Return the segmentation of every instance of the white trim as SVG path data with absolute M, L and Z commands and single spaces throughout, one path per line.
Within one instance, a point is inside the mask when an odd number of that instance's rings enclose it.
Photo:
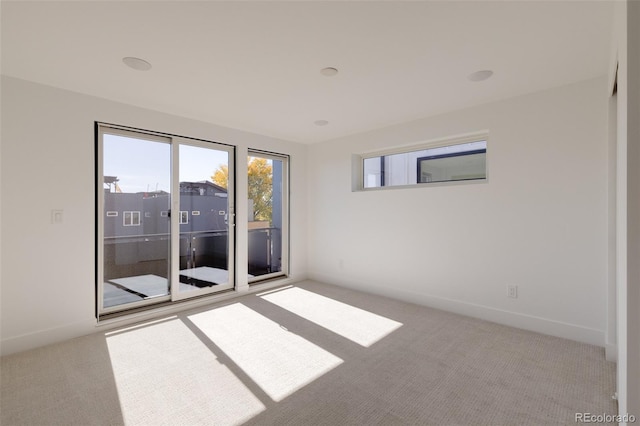
M 185 224 L 189 224 L 189 211 L 179 211 L 179 223 L 180 225 Z M 183 221 L 183 214 L 186 219 L 186 221 Z
M 102 156 L 103 137 L 105 133 L 142 140 L 166 143 L 170 145 L 172 160 L 170 174 L 171 183 L 170 204 L 171 211 L 180 213 L 171 215 L 170 222 L 170 237 L 171 241 L 169 257 L 170 290 L 168 295 L 160 296 L 125 304 L 103 308 L 104 257 L 104 215 L 98 214 L 98 263 L 97 267 L 98 273 L 98 316 L 133 308 L 155 304 L 162 301 L 176 301 L 219 292 L 233 288 L 235 283 L 235 250 L 233 226 L 234 192 L 234 185 L 232 177 L 229 181 L 227 193 L 233 196 L 227 197 L 230 220 L 228 238 L 229 249 L 228 264 L 229 271 L 228 283 L 199 289 L 188 292 L 180 292 L 179 269 L 179 236 L 180 224 L 188 224 L 189 211 L 180 211 L 179 147 L 182 145 L 222 151 L 228 154 L 229 177 L 234 176 L 235 147 L 230 145 L 149 131 L 125 128 L 115 125 L 98 123 L 99 130 L 98 135 L 98 187 L 99 211 L 104 211 L 104 200 Z M 142 222 L 141 212 L 123 212 L 123 226 L 139 226 Z M 126 225 L 124 221 L 125 213 L 138 213 L 139 223 Z M 160 215 L 165 218 L 168 214 L 163 210 Z M 187 218 L 186 222 L 181 221 L 184 212 Z M 105 322 L 97 318 L 98 323 Z
M 240 293 L 245 293 L 249 291 L 248 281 L 248 194 L 244 191 L 239 191 L 242 195 L 234 200 L 235 206 L 234 210 L 229 212 L 229 220 L 233 222 L 233 228 L 235 235 L 235 244 L 243 250 L 237 250 L 236 255 L 235 269 L 236 277 L 236 285 L 235 290 Z M 234 154 L 235 158 L 234 163 L 236 167 L 235 175 L 236 177 L 234 184 L 239 188 L 248 188 L 248 152 L 246 146 L 238 146 Z
M 175 305 L 170 305 L 105 320 L 96 323 L 95 318 L 25 334 L 9 337 L 5 337 L 0 341 L 1 355 L 4 356 L 71 339 L 95 333 L 102 333 L 122 327 L 156 319 L 160 319 L 168 315 L 186 313 L 190 310 L 207 306 L 214 308 L 220 303 L 249 294 L 260 292 L 273 288 L 293 284 L 297 282 L 304 281 L 307 277 L 302 277 L 295 279 L 291 278 L 267 283 L 256 288 L 246 289 L 242 292 L 237 291 L 214 295 L 210 297 L 185 301 Z
M 269 282 L 274 279 L 279 278 L 287 278 L 287 274 L 283 271 L 279 271 L 265 274 L 249 278 L 248 283 L 251 285 L 259 285 L 265 282 Z
M 105 193 L 104 183 L 103 152 L 103 136 L 105 127 L 98 125 L 95 145 L 96 149 L 95 155 L 96 173 L 95 179 L 96 201 L 96 239 L 95 243 L 96 251 L 96 257 L 94 260 L 96 264 L 96 273 L 94 286 L 95 294 L 95 308 L 96 317 L 102 312 L 104 304 L 103 297 L 103 289 L 104 275 L 104 230 L 106 217 L 103 213 L 105 210 L 104 192 Z M 4 351 L 4 343 L 2 349 Z
M 607 161 L 608 165 L 607 176 L 607 230 L 609 237 L 607 243 L 607 276 L 606 285 L 607 289 L 606 308 L 606 329 L 607 361 L 613 356 L 609 354 L 609 347 L 615 347 L 615 355 L 613 361 L 617 361 L 617 287 L 617 226 L 617 164 L 618 160 L 617 147 L 617 94 L 608 96 L 607 125 Z
M 289 155 L 263 151 L 256 149 L 248 149 L 247 162 L 248 167 L 248 157 L 255 157 L 268 159 L 274 161 L 282 161 L 282 211 L 281 248 L 282 252 L 281 265 L 281 271 L 271 273 L 254 277 L 248 280 L 248 284 L 256 284 L 263 280 L 280 277 L 284 274 L 284 279 L 290 275 L 290 184 L 289 180 L 290 172 L 290 159 Z
M 401 185 L 396 185 L 364 188 L 362 185 L 362 176 L 360 176 L 360 183 L 361 187 L 352 191 L 353 192 L 368 192 L 383 191 L 405 189 L 421 189 L 445 186 L 475 185 L 482 184 L 486 184 L 489 182 L 488 175 L 488 169 L 487 171 L 487 177 L 483 179 L 448 181 L 415 184 Z
M 400 290 L 396 287 L 390 288 L 376 286 L 348 280 L 341 278 L 337 279 L 321 273 L 309 273 L 309 279 L 378 295 L 442 310 L 522 329 L 604 347 L 605 337 L 605 331 L 563 322 L 499 309 L 487 306 L 429 295 Z
M 282 235 L 282 271 L 286 276 L 290 276 L 290 193 L 290 156 L 283 156 L 282 185 Z
M 160 143 L 171 143 L 171 139 L 164 135 L 154 134 L 149 132 L 125 129 L 121 127 L 103 123 L 97 123 L 98 127 L 97 156 L 97 184 L 98 212 L 104 212 L 103 157 L 103 153 L 104 135 L 107 134 Z M 103 299 L 104 285 L 104 235 L 105 215 L 97 213 L 97 232 L 96 236 L 97 256 L 97 277 L 96 289 L 97 293 L 97 309 L 98 317 L 105 314 L 122 310 L 124 305 L 119 305 L 105 308 Z M 160 301 L 167 300 L 170 296 L 160 296 L 126 304 L 127 309 L 156 303 Z M 93 321 L 99 322 L 99 317 Z M 123 212 L 123 225 L 125 216 Z
M 123 211 L 123 226 L 140 226 L 141 224 L 141 212 L 139 211 Z M 129 215 L 130 221 L 131 223 L 127 224 L 126 222 L 127 218 L 127 214 L 131 214 Z M 134 217 L 136 213 L 137 215 L 137 221 L 134 221 Z
M 228 256 L 227 260 L 228 280 L 226 284 L 220 284 L 209 287 L 203 287 L 186 292 L 180 291 L 179 268 L 172 268 L 172 286 L 171 291 L 172 301 L 180 301 L 204 295 L 212 295 L 235 287 L 235 248 L 233 222 L 234 196 L 235 187 L 234 180 L 234 157 L 235 147 L 214 142 L 191 139 L 179 136 L 172 137 L 174 148 L 174 162 L 173 173 L 175 186 L 173 190 L 175 194 L 179 194 L 179 150 L 180 146 L 189 146 L 203 149 L 227 152 L 227 162 L 229 177 L 227 188 L 227 205 L 229 210 L 228 237 Z M 172 226 L 179 231 L 180 225 L 189 223 L 188 216 L 190 210 L 180 211 L 180 196 L 178 195 L 174 201 L 172 209 L 181 213 L 177 215 L 172 215 Z M 179 266 L 179 232 L 175 232 L 177 241 L 171 240 L 177 250 L 172 254 L 172 258 Z M 187 222 L 181 222 L 183 212 L 187 214 Z
M 370 151 L 365 151 L 358 154 L 361 158 L 368 158 L 386 155 L 398 154 L 408 152 L 430 149 L 479 141 L 484 141 L 489 142 L 489 129 L 476 132 L 468 133 L 433 139 L 417 143 L 398 145 L 393 145 L 392 147 Z
M 235 259 L 235 250 L 233 225 L 230 221 L 227 227 L 228 231 L 227 237 L 228 251 L 227 263 L 228 279 L 227 284 L 220 284 L 209 287 L 204 287 L 187 292 L 180 291 L 180 273 L 179 268 L 172 269 L 172 285 L 171 292 L 173 301 L 184 300 L 200 296 L 211 295 L 234 288 L 236 272 L 234 271 Z M 227 194 L 233 195 L 227 198 L 227 207 L 232 213 L 235 187 L 234 181 L 234 168 L 233 164 L 235 147 L 214 142 L 190 139 L 180 136 L 173 137 L 175 159 L 173 172 L 176 177 L 174 190 L 176 194 L 180 194 L 179 157 L 180 146 L 188 146 L 219 151 L 227 153 L 227 165 L 229 172 L 229 180 L 227 184 Z M 175 240 L 176 247 L 172 247 L 175 253 L 172 259 L 175 265 L 180 265 L 179 241 L 180 225 L 189 224 L 189 210 L 180 210 L 180 195 L 177 195 L 173 209 L 181 214 L 172 216 L 171 226 L 175 226 L 176 234 L 172 234 L 172 244 Z M 187 221 L 183 223 L 182 218 L 184 212 L 187 216 Z M 174 218 L 177 222 L 173 223 Z
M 180 197 L 179 166 L 180 162 L 179 155 L 179 144 L 172 140 L 171 151 L 172 160 L 171 165 L 171 183 L 170 185 L 171 189 L 170 212 L 173 212 L 170 216 L 170 258 L 169 265 L 170 287 L 170 296 L 172 300 L 179 294 L 180 280 L 179 282 L 180 258 L 180 214 L 174 214 L 180 211 Z
M 489 130 L 430 140 L 416 144 L 396 146 L 380 150 L 370 151 L 352 155 L 352 192 L 363 192 L 385 190 L 415 188 L 430 188 L 436 186 L 459 185 L 486 183 L 489 181 Z M 404 154 L 408 154 L 421 151 L 466 144 L 476 142 L 485 142 L 485 169 L 484 178 L 478 179 L 439 181 L 426 183 L 420 182 L 412 183 L 404 185 L 383 185 L 372 187 L 365 187 L 364 180 L 364 161 L 368 159 L 386 156 Z
M 1 349 L 1 355 L 4 356 L 63 341 L 69 339 L 92 333 L 96 325 L 95 317 L 89 320 L 67 324 L 34 332 L 6 338 L 3 338 L 0 345 Z

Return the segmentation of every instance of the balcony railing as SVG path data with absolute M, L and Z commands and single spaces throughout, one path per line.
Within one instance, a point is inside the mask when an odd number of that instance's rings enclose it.
M 104 263 L 105 279 L 111 279 L 149 274 L 167 277 L 169 268 L 170 246 L 170 233 L 154 234 L 108 237 L 104 237 Z M 228 270 L 228 230 L 212 231 L 182 232 L 180 236 L 180 260 L 179 269 L 183 270 L 204 266 Z M 280 228 L 261 228 L 248 230 L 248 271 L 250 275 L 257 276 L 281 271 L 282 234 Z

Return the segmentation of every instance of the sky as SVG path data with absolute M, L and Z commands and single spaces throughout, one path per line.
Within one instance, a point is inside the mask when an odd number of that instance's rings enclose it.
M 118 185 L 124 193 L 130 193 L 160 190 L 170 192 L 171 154 L 171 144 L 108 134 L 104 134 L 103 145 L 103 176 L 115 176 L 119 179 Z M 221 165 L 228 165 L 228 153 L 220 150 L 183 145 L 179 146 L 179 181 L 198 181 L 207 180 L 211 181 L 211 177 Z

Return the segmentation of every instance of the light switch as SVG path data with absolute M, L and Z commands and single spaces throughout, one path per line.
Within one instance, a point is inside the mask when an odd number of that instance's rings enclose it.
M 51 210 L 51 223 L 54 224 L 61 224 L 63 221 L 63 210 Z

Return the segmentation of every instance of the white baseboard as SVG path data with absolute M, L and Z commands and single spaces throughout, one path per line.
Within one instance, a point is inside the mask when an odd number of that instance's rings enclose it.
M 603 347 L 605 346 L 605 335 L 604 331 L 548 319 L 461 301 L 407 291 L 396 288 L 385 288 L 344 279 L 337 279 L 321 273 L 309 273 L 309 279 L 387 297 L 394 299 L 417 304 L 459 314 L 544 334 L 559 337 Z
M 0 354 L 3 356 L 59 342 L 77 337 L 95 332 L 96 324 L 95 318 L 90 320 L 78 322 L 21 335 L 2 339 L 0 343 Z
M 262 284 L 248 287 L 241 292 L 227 293 L 207 299 L 199 299 L 179 305 L 169 306 L 98 322 L 94 317 L 87 320 L 37 331 L 7 338 L 3 338 L 0 342 L 0 355 L 4 356 L 28 350 L 97 332 L 103 332 L 144 321 L 201 307 L 211 305 L 231 299 L 277 287 L 292 284 L 307 279 L 306 275 L 266 282 Z
M 332 277 L 316 273 L 307 276 L 312 280 L 340 286 L 434 308 L 545 334 L 605 347 L 607 360 L 613 361 L 617 360 L 617 345 L 604 345 L 604 332 L 576 325 L 470 303 L 400 290 L 373 286 L 343 279 L 336 280 Z M 88 320 L 3 339 L 0 343 L 0 354 L 4 356 L 77 337 L 98 331 L 102 331 L 169 313 L 164 311 L 137 317 L 130 317 L 97 326 L 95 318 Z M 263 291 L 270 288 L 302 281 L 307 278 L 307 277 L 296 277 L 251 288 L 248 293 Z M 193 308 L 193 305 L 174 310 L 174 312 Z M 241 296 L 237 294 L 223 299 Z M 219 300 L 202 303 L 215 303 Z

